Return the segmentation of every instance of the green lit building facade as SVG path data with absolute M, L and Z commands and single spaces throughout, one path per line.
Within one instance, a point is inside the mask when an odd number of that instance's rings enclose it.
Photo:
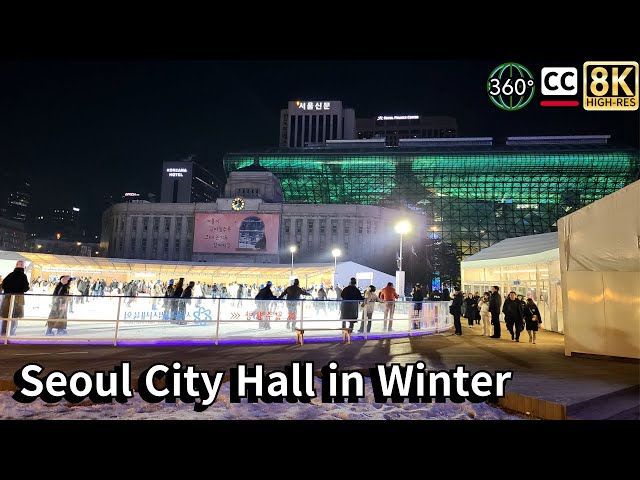
M 280 179 L 285 203 L 304 204 L 352 204 L 373 205 L 417 211 L 425 215 L 428 235 L 424 240 L 450 245 L 459 260 L 506 238 L 555 231 L 557 219 L 625 186 L 638 178 L 640 167 L 638 150 L 610 145 L 595 137 L 537 137 L 518 137 L 498 146 L 490 139 L 455 139 L 450 142 L 407 141 L 396 147 L 372 146 L 361 148 L 354 142 L 316 148 L 269 150 L 225 154 L 224 167 L 226 173 L 252 164 L 257 156 L 261 164 Z

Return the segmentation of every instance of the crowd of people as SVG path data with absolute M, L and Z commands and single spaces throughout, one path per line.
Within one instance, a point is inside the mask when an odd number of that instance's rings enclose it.
M 470 293 L 465 296 L 457 286 L 454 291 L 450 312 L 454 318 L 455 335 L 462 335 L 461 317 L 467 318 L 469 327 L 482 324 L 482 335 L 491 338 L 501 338 L 500 313 L 504 314 L 504 322 L 507 330 L 511 336 L 511 340 L 519 343 L 521 332 L 526 328 L 529 338 L 529 343 L 536 344 L 536 334 L 542 321 L 540 312 L 532 297 L 524 301 L 524 296 L 512 291 L 503 301 L 498 286 L 493 286 L 490 291 L 485 292 L 481 298 L 477 291 L 474 295 Z
M 193 281 L 186 283 L 184 279 L 161 281 L 134 280 L 127 282 L 113 280 L 108 282 L 103 278 L 61 276 L 45 280 L 39 277 L 30 284 L 24 272 L 24 262 L 18 261 L 14 270 L 5 278 L 0 277 L 0 293 L 5 293 L 2 302 L 2 318 L 9 318 L 10 297 L 15 296 L 12 319 L 24 317 L 24 293 L 48 294 L 53 296 L 45 335 L 67 335 L 67 313 L 72 312 L 74 297 L 76 303 L 85 303 L 90 296 L 127 296 L 127 307 L 138 295 L 153 297 L 153 308 L 162 302 L 163 318 L 178 325 L 186 324 L 186 307 L 188 299 L 220 298 L 251 299 L 256 300 L 256 313 L 270 311 L 272 301 L 285 299 L 288 313 L 286 328 L 296 329 L 298 301 L 303 297 L 319 300 L 341 300 L 338 307 L 343 328 L 353 329 L 360 317 L 359 333 L 371 332 L 371 321 L 377 302 L 383 305 L 383 331 L 392 332 L 396 303 L 401 297 L 391 281 L 379 291 L 374 284 L 362 290 L 358 287 L 356 278 L 351 278 L 349 284 L 343 288 L 339 285 L 314 285 L 308 290 L 303 289 L 296 278 L 292 285 L 275 285 L 270 281 L 258 286 L 234 282 L 209 284 Z M 478 292 L 465 294 L 456 286 L 452 296 L 447 288 L 426 292 L 420 283 L 416 283 L 411 292 L 411 325 L 413 329 L 419 329 L 423 301 L 450 301 L 450 313 L 453 317 L 455 334 L 462 335 L 461 316 L 467 319 L 469 328 L 481 325 L 483 337 L 501 338 L 499 316 L 503 312 L 506 327 L 513 341 L 519 342 L 521 332 L 526 328 L 530 343 L 536 343 L 536 333 L 542 320 L 538 308 L 532 298 L 525 299 L 512 291 L 503 302 L 497 286 L 480 296 Z M 270 329 L 269 316 L 260 314 L 259 329 Z M 11 320 L 10 334 L 15 335 L 17 320 Z M 7 322 L 2 322 L 2 335 L 6 334 Z M 318 302 L 318 308 L 326 308 L 323 302 Z

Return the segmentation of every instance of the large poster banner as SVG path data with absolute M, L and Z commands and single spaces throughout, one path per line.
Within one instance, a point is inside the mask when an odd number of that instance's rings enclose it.
M 280 215 L 276 214 L 234 213 L 221 213 L 219 214 L 196 214 L 193 247 L 193 253 L 261 253 L 278 254 L 279 227 Z

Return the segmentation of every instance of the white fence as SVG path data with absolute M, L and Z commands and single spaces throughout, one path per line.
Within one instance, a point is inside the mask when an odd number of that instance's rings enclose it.
M 395 302 L 392 323 L 385 317 L 386 303 L 376 303 L 371 319 L 370 331 L 363 323 L 363 308 L 357 300 L 358 320 L 344 320 L 340 319 L 342 301 L 298 300 L 273 300 L 192 298 L 188 299 L 152 297 L 92 296 L 53 297 L 49 295 L 26 294 L 22 309 L 13 295 L 5 295 L 2 302 L 2 343 L 49 343 L 133 345 L 138 344 L 162 344 L 289 343 L 295 343 L 294 328 L 316 329 L 341 327 L 343 322 L 355 322 L 352 336 L 353 340 L 418 335 L 442 332 L 452 327 L 452 318 L 449 312 L 449 302 Z M 342 339 L 341 331 L 313 330 L 305 333 L 305 342 Z M 62 315 L 56 313 L 56 302 L 60 299 L 66 300 L 61 309 Z

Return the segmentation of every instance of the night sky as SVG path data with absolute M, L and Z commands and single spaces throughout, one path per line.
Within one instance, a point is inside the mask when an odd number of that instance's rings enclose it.
M 588 112 L 581 108 L 541 108 L 539 90 L 530 105 L 512 113 L 495 108 L 486 95 L 486 79 L 495 66 L 513 59 L 529 68 L 537 79 L 543 66 L 576 66 L 581 73 L 583 62 L 592 58 L 575 60 L 531 61 L 515 58 L 499 58 L 482 60 L 322 61 L 220 61 L 170 60 L 138 61 L 0 61 L 0 164 L 28 176 L 34 185 L 33 214 L 54 206 L 66 207 L 77 206 L 87 213 L 87 224 L 99 227 L 103 195 L 120 195 L 127 190 L 160 193 L 161 163 L 195 154 L 196 160 L 223 178 L 222 154 L 247 148 L 277 147 L 279 114 L 289 100 L 341 100 L 344 106 L 355 109 L 357 117 L 402 114 L 441 115 L 457 117 L 460 136 L 494 136 L 592 134 L 610 134 L 614 142 L 638 147 L 639 112 Z M 581 74 L 577 99 L 582 96 Z

